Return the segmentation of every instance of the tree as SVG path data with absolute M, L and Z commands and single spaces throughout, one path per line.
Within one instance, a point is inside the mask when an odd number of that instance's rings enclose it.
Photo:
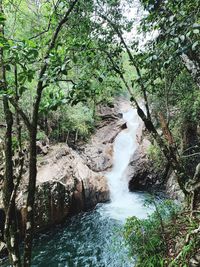
M 16 213 L 16 209 L 15 205 L 14 198 L 16 194 L 16 186 L 14 183 L 13 162 L 12 159 L 13 154 L 12 145 L 12 136 L 13 116 L 9 104 L 9 99 L 7 94 L 6 66 L 4 60 L 4 50 L 2 46 L 0 48 L 0 82 L 1 92 L 3 96 L 3 106 L 5 117 L 6 124 L 5 143 L 5 166 L 4 183 L 3 198 L 6 217 L 5 222 L 5 229 L 4 234 L 8 249 L 9 253 L 10 260 L 13 266 L 20 266 L 20 262 L 18 242 L 19 241 L 17 224 Z M 1 19 L 0 24 L 0 32 L 1 38 L 6 44 L 6 40 L 4 36 L 4 25 L 5 19 L 3 9 L 3 4 L 0 0 L 0 15 Z
M 148 14 L 143 20 L 142 26 L 142 30 L 147 33 L 153 30 L 158 31 L 158 35 L 154 42 L 155 44 L 160 45 L 163 54 L 168 52 L 170 49 L 171 54 L 165 64 L 169 64 L 173 62 L 174 58 L 181 57 L 183 63 L 188 70 L 191 75 L 199 88 L 200 85 L 200 74 L 199 45 L 200 26 L 199 23 L 199 0 L 191 1 L 187 0 L 183 1 L 168 1 L 164 3 L 161 1 L 157 1 L 154 3 L 148 0 L 142 0 L 141 2 L 144 7 L 148 12 Z

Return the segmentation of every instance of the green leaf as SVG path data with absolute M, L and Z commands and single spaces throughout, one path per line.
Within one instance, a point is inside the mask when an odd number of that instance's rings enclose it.
M 200 24 L 196 23 L 195 23 L 191 26 L 194 28 L 200 28 Z
M 0 24 L 3 25 L 6 20 L 6 18 L 4 14 L 2 13 L 0 13 Z
M 174 43 L 177 43 L 175 44 L 179 43 L 179 39 L 180 38 L 176 37 L 173 39 Z
M 175 16 L 173 15 L 169 17 L 169 21 L 172 22 L 173 22 Z
M 189 37 L 191 33 L 191 31 L 189 31 L 188 33 L 187 31 L 186 37 Z
M 27 89 L 27 87 L 23 86 L 22 85 L 19 89 L 19 94 L 22 95 Z
M 199 29 L 194 29 L 193 32 L 195 34 L 199 34 L 200 33 Z
M 62 69 L 62 74 L 67 75 L 68 73 L 68 72 L 65 68 L 63 71 Z
M 26 80 L 26 76 L 24 72 L 20 73 L 19 72 L 18 79 L 20 83 L 24 83 Z
M 192 50 L 196 50 L 195 49 L 198 44 L 198 41 L 196 41 L 192 46 Z
M 183 43 L 185 40 L 185 35 L 181 35 L 180 38 L 180 39 Z
M 7 71 L 10 71 L 11 69 L 10 65 L 6 64 L 8 65 L 5 66 Z

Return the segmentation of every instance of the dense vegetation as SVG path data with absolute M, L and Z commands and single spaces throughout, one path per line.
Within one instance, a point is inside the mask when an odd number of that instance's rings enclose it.
M 5 163 L 2 168 L 1 177 L 4 208 L 6 215 L 4 238 L 6 242 L 12 266 L 31 266 L 31 257 L 34 222 L 34 199 L 37 170 L 37 152 L 36 141 L 46 136 L 52 141 L 76 142 L 87 138 L 93 130 L 97 119 L 96 108 L 99 103 L 111 103 L 114 97 L 121 93 L 129 95 L 130 99 L 144 123 L 155 148 L 153 156 L 159 160 L 158 168 L 163 168 L 165 160 L 176 175 L 178 183 L 185 196 L 187 210 L 189 209 L 190 220 L 196 227 L 190 229 L 192 238 L 199 233 L 199 217 L 195 210 L 199 209 L 200 185 L 199 117 L 200 111 L 200 45 L 199 41 L 200 31 L 199 0 L 160 1 L 140 0 L 141 17 L 136 38 L 127 38 L 125 33 L 131 32 L 139 18 L 127 19 L 127 10 L 132 4 L 127 1 L 108 0 L 98 1 L 89 0 L 57 1 L 0 0 L 0 60 L 1 118 L 1 136 L 4 152 L 1 157 Z M 26 228 L 23 261 L 19 251 L 19 238 L 15 199 L 24 169 L 24 152 L 28 145 L 29 157 L 29 179 L 26 209 Z M 156 216 L 142 223 L 134 218 L 127 223 L 137 231 L 141 224 L 149 242 L 153 237 L 149 231 L 154 231 L 158 224 Z M 155 253 L 154 266 L 163 266 L 165 257 L 164 253 L 166 249 L 162 239 L 157 240 L 157 231 L 151 253 L 160 244 L 161 253 L 158 258 Z M 127 236 L 130 245 L 135 247 L 134 242 L 141 243 L 140 235 L 137 241 Z M 168 226 L 170 218 L 165 218 Z M 178 266 L 185 266 L 180 261 Z M 164 160 L 160 162 L 161 154 Z M 186 238 L 189 232 L 185 231 Z M 178 255 L 171 255 L 172 258 Z

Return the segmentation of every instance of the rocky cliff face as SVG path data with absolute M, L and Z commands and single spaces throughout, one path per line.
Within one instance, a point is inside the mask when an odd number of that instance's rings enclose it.
M 126 126 L 122 118 L 122 114 L 119 113 L 118 102 L 112 107 L 104 106 L 100 106 L 98 109 L 98 114 L 102 121 L 97 125 L 96 131 L 88 143 L 81 147 L 81 155 L 84 160 L 85 164 L 92 170 L 96 172 L 105 172 L 109 170 L 112 166 L 113 162 L 113 143 L 115 138 L 122 129 Z
M 145 191 L 164 192 L 171 198 L 176 200 L 183 201 L 184 196 L 176 180 L 175 174 L 170 170 L 168 164 L 165 162 L 163 162 L 163 167 L 160 171 L 156 170 L 151 159 L 149 158 L 148 154 L 148 150 L 151 144 L 148 138 L 144 133 L 144 129 L 142 125 L 138 132 L 138 147 L 133 155 L 131 160 L 127 171 L 127 175 L 129 180 L 129 187 L 130 191 L 140 190 Z

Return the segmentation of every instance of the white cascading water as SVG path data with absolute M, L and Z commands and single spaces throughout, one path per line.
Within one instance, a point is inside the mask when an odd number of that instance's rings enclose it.
M 123 197 L 129 195 L 128 185 L 128 181 L 126 179 L 126 175 L 125 173 L 131 158 L 131 157 L 137 148 L 138 145 L 136 139 L 136 132 L 139 126 L 139 123 L 136 111 L 131 109 L 123 114 L 123 119 L 125 120 L 127 127 L 124 131 L 120 132 L 116 138 L 114 144 L 114 156 L 113 161 L 114 163 L 112 171 L 108 174 L 107 174 L 110 191 L 111 197 L 111 202 L 116 202 L 121 201 Z
M 126 123 L 127 128 L 119 133 L 115 140 L 114 145 L 114 152 L 113 167 L 111 172 L 107 173 L 108 183 L 110 191 L 111 201 L 110 203 L 104 206 L 104 212 L 112 218 L 123 221 L 128 217 L 133 216 L 140 218 L 144 218 L 153 210 L 144 206 L 145 195 L 141 193 L 133 193 L 129 192 L 126 171 L 132 156 L 136 150 L 138 146 L 137 137 L 137 132 L 141 123 L 137 113 L 136 109 L 129 107 L 128 111 L 123 112 L 123 118 Z

